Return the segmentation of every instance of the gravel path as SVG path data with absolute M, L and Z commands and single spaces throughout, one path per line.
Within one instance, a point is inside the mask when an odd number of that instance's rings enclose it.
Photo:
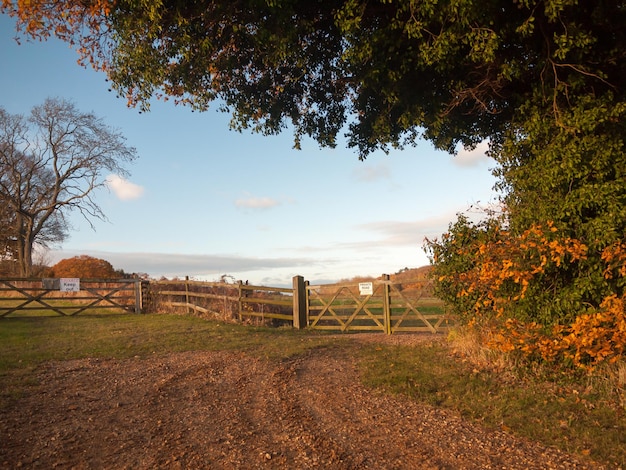
M 359 381 L 355 361 L 319 349 L 299 358 L 278 363 L 252 358 L 244 354 L 220 352 L 190 352 L 145 359 L 111 360 L 89 359 L 49 363 L 38 370 L 39 385 L 33 386 L 24 397 L 2 409 L 0 428 L 0 468 L 67 469 L 453 469 L 590 469 L 602 468 L 560 451 L 473 424 L 450 412 L 364 388 Z

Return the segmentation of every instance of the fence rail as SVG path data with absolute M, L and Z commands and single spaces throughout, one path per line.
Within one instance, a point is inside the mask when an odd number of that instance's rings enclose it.
M 248 285 L 241 282 L 234 284 L 229 284 L 218 282 L 206 282 L 187 280 L 181 281 L 158 281 L 150 282 L 147 303 L 153 311 L 167 311 L 173 308 L 183 312 L 214 316 L 224 320 L 237 320 L 243 322 L 257 320 L 262 322 L 267 319 L 281 322 L 291 322 L 293 317 L 292 310 L 292 289 L 273 287 Z

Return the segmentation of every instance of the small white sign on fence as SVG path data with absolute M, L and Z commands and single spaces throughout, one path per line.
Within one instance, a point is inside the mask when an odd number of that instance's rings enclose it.
M 362 282 L 360 283 L 359 284 L 359 291 L 360 295 L 373 295 L 373 283 L 371 282 Z
M 76 292 L 80 291 L 80 278 L 59 278 L 60 292 Z

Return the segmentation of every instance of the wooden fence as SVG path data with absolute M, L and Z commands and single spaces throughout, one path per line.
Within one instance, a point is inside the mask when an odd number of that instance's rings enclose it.
M 311 285 L 300 276 L 294 276 L 291 288 L 256 286 L 240 282 L 235 284 L 195 281 L 187 279 L 180 281 L 142 281 L 134 279 L 109 280 L 79 279 L 80 287 L 76 292 L 63 292 L 58 279 L 0 279 L 0 317 L 50 314 L 65 315 L 77 315 L 83 312 L 106 309 L 139 313 L 177 312 L 246 323 L 288 325 L 298 329 L 305 328 L 346 332 L 353 331 L 378 331 L 390 334 L 401 332 L 426 332 L 435 333 L 446 331 L 453 323 L 442 302 L 432 296 L 432 287 L 428 281 L 414 282 L 409 290 L 391 281 L 388 274 L 370 282 L 321 285 Z
M 279 288 L 247 285 L 242 283 L 232 284 L 191 281 L 166 281 L 150 282 L 149 293 L 145 302 L 151 311 L 169 312 L 177 308 L 179 312 L 206 315 L 224 320 L 271 322 L 275 324 L 287 324 L 299 329 L 306 328 L 347 332 L 352 331 L 378 331 L 390 334 L 401 332 L 425 332 L 436 333 L 446 331 L 453 323 L 453 319 L 447 314 L 443 302 L 433 297 L 430 283 L 425 281 L 410 290 L 403 290 L 401 285 L 393 283 L 386 274 L 381 279 L 366 283 L 355 283 L 320 285 L 311 285 L 300 276 L 294 276 L 292 288 Z
M 120 312 L 141 312 L 142 306 L 141 281 L 133 279 L 82 279 L 78 280 L 6 278 L 0 280 L 0 317 L 58 315 L 65 316 L 97 311 Z M 66 286 L 62 281 L 69 281 Z
M 174 310 L 185 313 L 194 313 L 200 315 L 206 315 L 228 321 L 237 320 L 241 322 L 267 321 L 291 323 L 293 319 L 293 290 L 289 288 L 283 288 L 247 285 L 242 282 L 235 284 L 230 284 L 218 282 L 205 282 L 186 279 L 182 281 L 151 281 L 144 297 L 146 311 L 159 312 L 168 312 Z

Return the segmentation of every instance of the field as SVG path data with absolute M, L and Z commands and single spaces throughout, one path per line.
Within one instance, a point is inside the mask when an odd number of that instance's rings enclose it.
M 0 321 L 0 467 L 5 468 L 385 468 L 470 469 L 499 468 L 621 468 L 626 464 L 624 408 L 610 390 L 588 377 L 575 381 L 543 376 L 536 371 L 514 374 L 477 369 L 438 335 L 337 334 L 277 328 L 248 327 L 177 315 L 93 315 L 82 317 L 5 318 Z

